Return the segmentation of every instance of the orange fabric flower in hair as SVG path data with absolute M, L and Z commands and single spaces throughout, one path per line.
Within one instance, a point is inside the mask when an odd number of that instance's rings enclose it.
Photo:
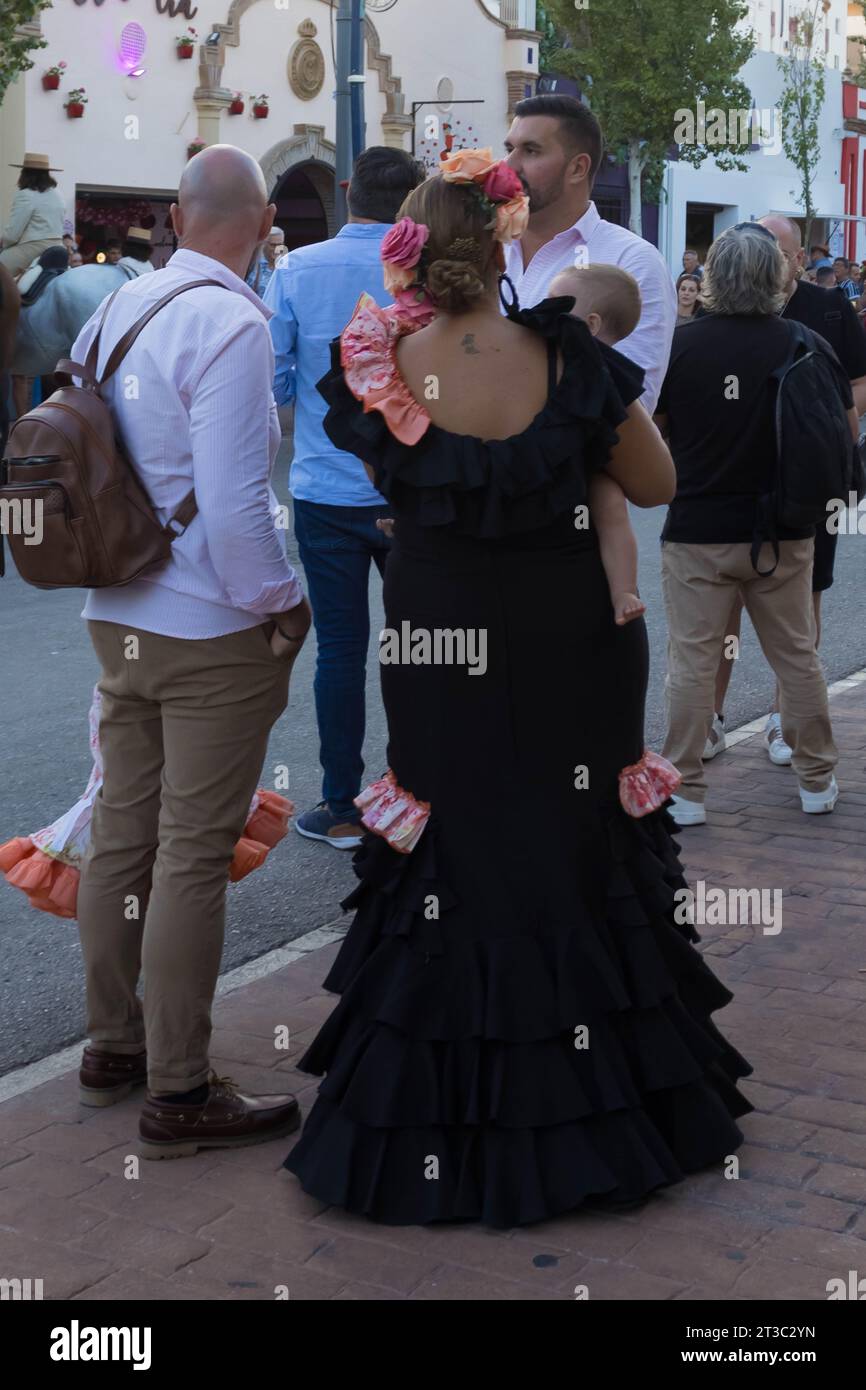
M 444 180 L 450 182 L 483 182 L 496 162 L 491 147 L 478 149 L 460 150 L 451 154 L 442 162 L 441 173 Z

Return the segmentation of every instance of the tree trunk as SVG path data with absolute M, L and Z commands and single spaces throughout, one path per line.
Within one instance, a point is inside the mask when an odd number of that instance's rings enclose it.
M 642 220 L 641 187 L 642 174 L 646 161 L 645 157 L 641 154 L 640 142 L 635 139 L 628 142 L 628 170 L 630 203 L 629 220 L 629 229 L 638 236 L 642 236 Z

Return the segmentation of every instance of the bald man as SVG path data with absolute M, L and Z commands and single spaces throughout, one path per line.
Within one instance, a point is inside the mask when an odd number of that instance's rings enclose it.
M 91 844 L 80 882 L 78 913 L 86 976 L 89 1043 L 81 1060 L 80 1097 L 86 1105 L 110 1105 L 147 1081 L 140 1123 L 141 1153 L 149 1159 L 190 1155 L 201 1148 L 243 1145 L 286 1134 L 300 1124 L 293 1096 L 249 1097 L 212 1073 L 208 1056 L 212 1002 L 222 953 L 227 875 L 233 852 L 249 815 L 272 726 L 286 707 L 291 669 L 310 624 L 310 609 L 287 557 L 269 477 L 281 437 L 271 386 L 275 366 L 265 307 L 243 281 L 258 247 L 269 234 L 274 214 L 257 162 L 233 146 L 213 146 L 187 164 L 171 214 L 180 247 L 164 268 L 126 283 L 84 326 L 69 355 L 82 363 L 99 330 L 97 374 L 122 335 L 169 292 L 180 291 L 144 328 L 102 390 L 134 469 L 162 520 L 176 536 L 170 561 L 126 586 L 89 592 L 84 613 L 102 670 L 100 743 L 105 779 L 94 809 Z M 135 991 L 143 967 L 143 1009 Z
M 759 220 L 775 237 L 785 258 L 787 273 L 785 285 L 786 301 L 782 316 L 804 324 L 825 339 L 834 350 L 851 383 L 855 410 L 858 416 L 866 412 L 866 335 L 850 302 L 840 288 L 829 289 L 810 283 L 801 277 L 805 259 L 799 225 L 784 216 L 769 213 Z M 832 585 L 837 535 L 829 533 L 824 526 L 816 529 L 812 584 L 817 647 L 820 640 L 822 593 Z M 733 663 L 721 654 L 716 683 L 716 713 L 704 753 L 705 758 L 712 758 L 725 747 L 724 706 Z M 782 736 L 778 686 L 765 730 L 764 740 L 769 758 L 775 765 L 790 765 L 791 749 Z M 743 604 L 738 598 L 731 613 L 727 634 L 739 636 Z

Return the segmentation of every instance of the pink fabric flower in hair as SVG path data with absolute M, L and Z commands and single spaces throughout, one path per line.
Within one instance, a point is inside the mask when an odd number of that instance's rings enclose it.
M 404 217 L 392 227 L 383 240 L 381 247 L 381 260 L 403 270 L 411 269 L 418 264 L 422 250 L 429 237 L 429 228 L 423 224 L 418 224 L 408 217 Z

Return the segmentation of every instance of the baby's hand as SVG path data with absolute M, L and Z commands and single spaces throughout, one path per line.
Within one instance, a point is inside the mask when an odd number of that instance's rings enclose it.
M 616 625 L 623 625 L 641 616 L 646 611 L 646 607 L 636 594 L 628 592 L 622 592 L 613 596 L 613 603 Z
M 383 532 L 389 540 L 393 540 L 394 528 L 394 518 L 382 518 L 376 520 L 376 528 Z

